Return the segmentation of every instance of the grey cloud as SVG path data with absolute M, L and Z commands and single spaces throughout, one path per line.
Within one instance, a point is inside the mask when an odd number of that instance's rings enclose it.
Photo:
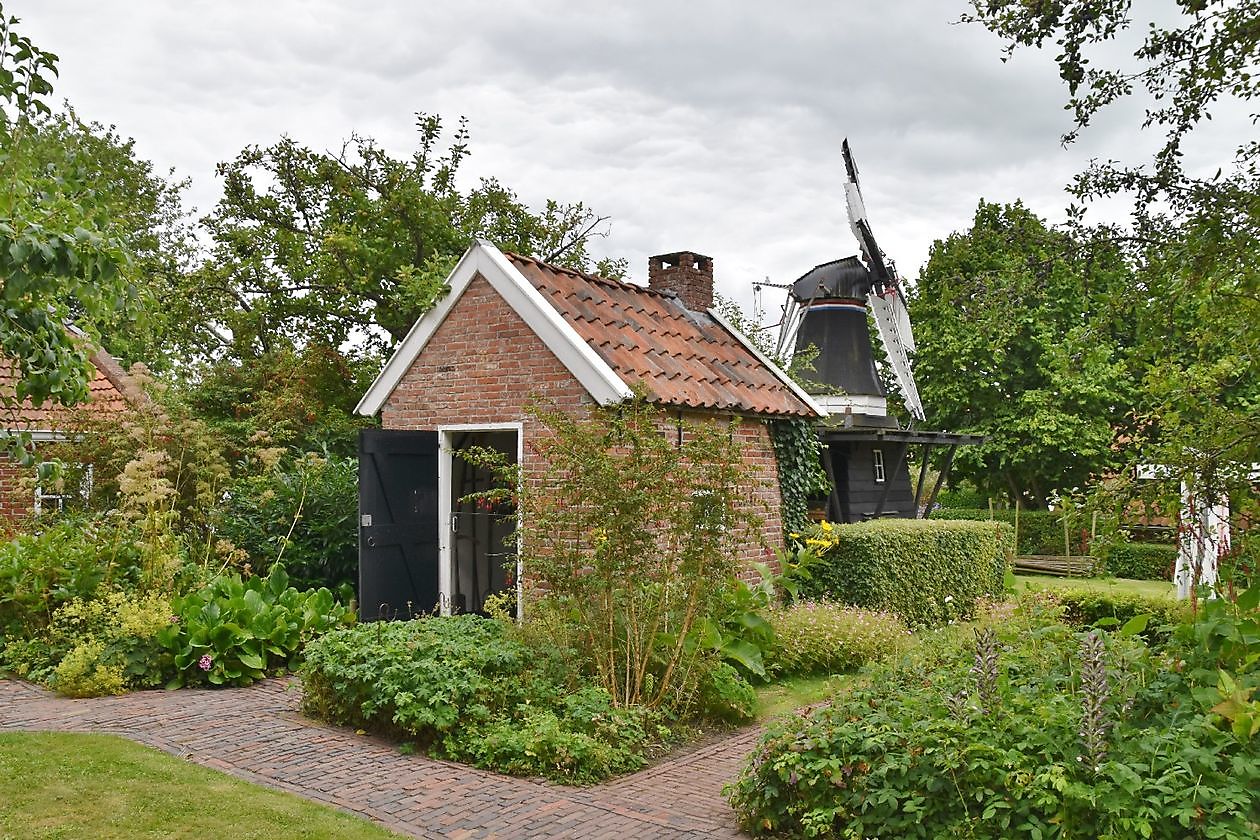
M 1037 212 L 1057 218 L 1066 202 L 1061 185 L 1091 157 L 1120 156 L 1147 140 L 1133 137 L 1141 104 L 1121 106 L 1067 152 L 1057 138 L 1069 124 L 1055 68 L 1046 54 L 1022 54 L 1003 65 L 998 40 L 977 27 L 950 25 L 964 5 L 927 0 L 876 3 L 792 2 L 771 5 L 647 0 L 635 3 L 351 2 L 131 2 L 124 20 L 117 8 L 82 0 L 50 0 L 16 11 L 38 43 L 63 55 L 58 95 L 68 97 L 85 116 L 115 123 L 160 167 L 174 166 L 194 181 L 193 202 L 207 211 L 219 194 L 212 168 L 250 143 L 270 143 L 284 133 L 316 148 L 335 148 L 353 131 L 373 136 L 399 154 L 414 148 L 413 111 L 469 116 L 474 139 L 465 178 L 497 177 L 535 205 L 549 197 L 585 201 L 615 221 L 602 249 L 628 257 L 641 280 L 647 255 L 687 247 L 715 256 L 722 292 L 748 302 L 757 279 L 789 280 L 819 262 L 855 251 L 843 207 L 840 140 L 851 137 L 862 171 L 865 197 L 878 238 L 908 276 L 917 273 L 933 240 L 967 225 L 979 197 L 1024 201 Z

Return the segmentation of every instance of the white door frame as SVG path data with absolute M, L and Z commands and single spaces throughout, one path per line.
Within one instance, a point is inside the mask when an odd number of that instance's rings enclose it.
M 518 466 L 523 463 L 523 421 L 497 423 L 439 425 L 438 492 L 439 592 L 440 611 L 442 615 L 450 615 L 453 574 L 451 535 L 451 518 L 453 510 L 451 487 L 453 464 L 452 433 L 461 432 L 477 432 L 512 431 L 516 433 Z M 517 600 L 516 617 L 519 622 L 523 615 L 523 594 L 522 577 L 523 565 L 518 539 L 515 580 Z

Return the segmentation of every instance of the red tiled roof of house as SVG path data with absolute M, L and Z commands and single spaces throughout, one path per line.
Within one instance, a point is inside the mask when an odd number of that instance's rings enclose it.
M 627 384 L 644 386 L 652 402 L 678 407 L 786 416 L 815 416 L 815 412 L 765 364 L 708 313 L 690 311 L 671 293 L 558 267 L 507 252 L 506 257 L 572 327 Z
M 89 397 L 87 403 L 72 409 L 47 400 L 37 408 L 29 399 L 13 409 L 5 410 L 0 421 L 6 428 L 17 430 L 56 430 L 64 428 L 71 419 L 72 412 L 84 409 L 93 413 L 116 414 L 123 412 L 148 399 L 141 389 L 133 383 L 115 359 L 101 350 L 90 355 L 95 371 L 89 383 Z M 16 386 L 19 376 L 16 365 L 9 361 L 0 361 L 0 393 L 11 399 L 16 392 Z

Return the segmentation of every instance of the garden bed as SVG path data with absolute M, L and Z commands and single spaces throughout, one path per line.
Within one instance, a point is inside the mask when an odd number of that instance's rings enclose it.
M 971 633 L 959 625 L 921 634 L 917 645 L 898 661 L 875 667 L 809 714 L 775 721 L 728 793 L 746 829 L 759 834 L 832 837 L 1066 837 L 1252 838 L 1260 821 L 1260 737 L 1255 737 L 1256 704 L 1243 699 L 1256 690 L 1253 643 L 1236 642 L 1257 621 L 1255 589 L 1234 604 L 1222 599 L 1202 604 L 1198 623 L 1184 621 L 1179 607 L 1154 615 L 1141 609 L 1172 602 L 1079 589 L 1065 592 L 1062 606 L 1053 594 L 1034 594 L 990 608 Z

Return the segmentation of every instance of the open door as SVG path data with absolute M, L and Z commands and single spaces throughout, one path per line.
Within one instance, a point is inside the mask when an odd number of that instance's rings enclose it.
M 488 596 L 517 592 L 517 553 L 513 537 L 516 527 L 516 510 L 511 504 L 491 504 L 472 498 L 475 494 L 500 486 L 497 476 L 489 469 L 466 460 L 461 453 L 471 448 L 496 451 L 513 463 L 517 462 L 520 442 L 518 429 L 471 428 L 444 431 L 443 449 L 449 460 L 449 515 L 445 518 L 449 528 L 447 555 L 449 564 L 448 588 L 443 591 L 451 613 L 484 613 Z
M 360 619 L 365 621 L 403 619 L 435 611 L 439 603 L 438 486 L 438 433 L 434 431 L 414 431 L 366 429 L 359 433 L 359 587 Z

